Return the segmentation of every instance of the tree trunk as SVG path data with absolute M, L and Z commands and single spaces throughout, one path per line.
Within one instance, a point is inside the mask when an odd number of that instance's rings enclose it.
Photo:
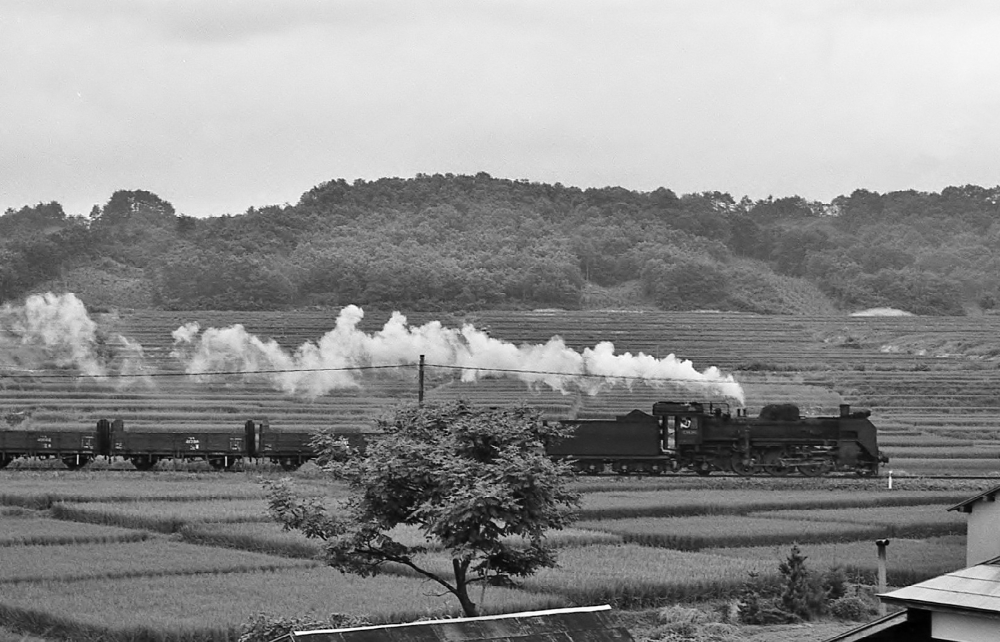
M 469 565 L 469 561 L 462 561 L 457 559 L 453 559 L 453 566 L 455 577 L 455 594 L 459 600 L 466 617 L 478 617 L 478 607 L 470 598 L 468 593 L 467 570 Z

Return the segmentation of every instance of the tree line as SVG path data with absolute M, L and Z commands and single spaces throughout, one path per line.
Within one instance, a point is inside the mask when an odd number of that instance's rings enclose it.
M 816 313 L 886 306 L 921 314 L 954 314 L 994 309 L 1000 296 L 1000 187 L 948 187 L 939 192 L 899 191 L 882 194 L 860 189 L 822 205 L 796 196 L 753 200 L 718 191 L 679 195 L 664 187 L 647 193 L 616 187 L 587 189 L 496 178 L 482 174 L 326 182 L 306 191 L 296 204 L 251 208 L 244 213 L 198 219 L 178 214 L 167 200 L 144 190 L 119 190 L 87 216 L 68 216 L 56 201 L 7 210 L 0 218 L 0 301 L 9 301 L 41 289 L 70 289 L 90 304 L 173 309 L 280 309 L 294 306 L 359 304 L 426 310 L 539 307 L 582 308 L 595 293 L 623 293 L 628 303 L 671 310 L 712 309 L 767 313 Z

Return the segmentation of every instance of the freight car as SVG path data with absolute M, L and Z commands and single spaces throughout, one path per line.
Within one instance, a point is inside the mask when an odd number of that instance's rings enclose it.
M 576 427 L 571 437 L 545 445 L 549 456 L 569 462 L 580 473 L 597 474 L 609 469 L 619 474 L 658 474 L 690 470 L 705 476 L 714 471 L 731 471 L 741 475 L 765 474 L 782 475 L 797 471 L 810 477 L 836 471 L 852 471 L 862 475 L 876 475 L 880 464 L 889 461 L 878 450 L 876 429 L 866 412 L 852 412 L 847 404 L 840 407 L 840 416 L 801 418 L 798 407 L 790 404 L 765 406 L 758 417 L 749 417 L 743 409 L 732 415 L 727 404 L 664 401 L 654 404 L 651 414 L 637 409 L 614 420 L 578 420 L 563 422 Z M 316 456 L 311 444 L 313 431 L 275 430 L 265 421 L 247 421 L 241 429 L 169 431 L 152 428 L 127 428 L 122 420 L 100 420 L 94 430 L 0 430 L 0 469 L 18 457 L 60 458 L 70 469 L 79 468 L 98 456 L 125 458 L 140 470 L 148 470 L 164 459 L 205 460 L 215 469 L 229 469 L 239 460 L 268 460 L 292 471 Z M 358 431 L 337 431 L 353 448 L 361 447 L 375 434 Z
M 120 419 L 112 421 L 101 419 L 93 430 L 0 430 L 0 469 L 20 457 L 33 457 L 45 459 L 60 459 L 70 469 L 80 468 L 99 456 L 126 458 L 137 470 L 149 470 L 162 460 L 169 459 L 191 461 L 203 460 L 216 469 L 228 469 L 241 460 L 264 459 L 280 465 L 287 470 L 293 470 L 316 456 L 310 445 L 314 433 L 310 431 L 272 430 L 266 421 L 247 421 L 241 429 L 203 429 L 178 431 L 149 428 L 129 428 Z M 362 431 L 344 431 L 340 433 L 353 448 L 362 445 L 367 437 Z
M 869 419 L 870 411 L 852 412 L 848 405 L 841 405 L 839 416 L 806 418 L 801 416 L 797 406 L 790 404 L 766 405 L 757 417 L 750 417 L 743 409 L 732 415 L 727 404 L 665 402 L 654 403 L 652 414 L 637 410 L 613 420 L 580 420 L 565 423 L 576 426 L 573 436 L 547 446 L 549 455 L 571 462 L 578 472 L 597 474 L 608 468 L 620 474 L 638 473 L 656 475 L 670 471 L 691 470 L 704 476 L 716 471 L 732 471 L 739 475 L 767 474 L 784 475 L 797 471 L 809 477 L 836 471 L 851 471 L 861 475 L 876 475 L 881 464 L 889 460 L 878 449 L 876 428 Z
M 97 454 L 128 459 L 138 470 L 149 470 L 161 459 L 205 460 L 215 469 L 229 469 L 239 460 L 263 459 L 282 466 L 285 470 L 293 470 L 316 456 L 311 446 L 314 431 L 273 430 L 267 421 L 247 421 L 242 430 L 230 431 L 209 430 L 172 432 L 153 429 L 128 429 L 121 420 L 110 421 L 102 420 L 97 427 Z M 353 448 L 362 445 L 367 437 L 363 431 L 337 431 Z

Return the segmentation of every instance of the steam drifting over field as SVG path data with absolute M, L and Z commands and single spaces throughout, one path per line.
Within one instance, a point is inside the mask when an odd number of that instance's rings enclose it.
M 568 347 L 560 337 L 553 337 L 545 344 L 519 345 L 496 339 L 466 323 L 461 329 L 445 328 L 437 321 L 411 327 L 402 313 L 395 312 L 381 330 L 368 335 L 357 327 L 364 315 L 362 308 L 352 305 L 342 308 L 334 328 L 315 343 L 307 341 L 291 353 L 272 340 L 265 341 L 247 332 L 242 325 L 203 329 L 194 322 L 174 330 L 175 356 L 183 361 L 187 372 L 194 375 L 218 372 L 264 372 L 278 388 L 290 394 L 319 396 L 332 390 L 359 386 L 356 368 L 417 365 L 420 355 L 425 355 L 428 368 L 449 369 L 459 373 L 462 380 L 469 382 L 492 376 L 514 377 L 530 385 L 543 384 L 561 392 L 582 391 L 592 395 L 614 385 L 630 385 L 640 381 L 654 386 L 673 384 L 704 392 L 710 391 L 744 403 L 743 389 L 733 378 L 712 367 L 700 372 L 690 362 L 671 355 L 659 358 L 644 354 L 615 354 L 613 343 L 603 342 L 579 352 Z
M 10 371 L 30 374 L 45 370 L 71 368 L 85 376 L 99 377 L 111 374 L 136 375 L 144 371 L 142 346 L 120 335 L 104 336 L 99 333 L 97 325 L 89 316 L 83 303 L 73 293 L 57 294 L 30 295 L 22 306 L 4 305 L 0 310 L 0 366 Z

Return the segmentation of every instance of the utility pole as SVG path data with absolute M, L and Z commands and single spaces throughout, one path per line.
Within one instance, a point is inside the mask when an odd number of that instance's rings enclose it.
M 422 405 L 424 398 L 424 384 L 425 362 L 425 355 L 421 354 L 419 357 L 418 382 L 418 403 Z
M 879 593 L 884 593 L 887 588 L 886 549 L 889 544 L 889 539 L 880 539 L 875 541 L 877 548 L 878 561 L 877 576 L 878 587 L 877 589 Z M 879 607 L 879 616 L 886 616 L 886 604 L 880 600 Z

